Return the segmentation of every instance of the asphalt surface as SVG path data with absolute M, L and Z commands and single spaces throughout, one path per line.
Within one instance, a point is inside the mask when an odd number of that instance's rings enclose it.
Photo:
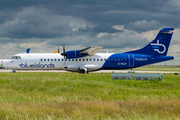
M 161 74 L 166 73 L 178 73 L 180 72 L 172 71 L 134 71 L 120 70 L 99 70 L 101 71 L 96 71 L 92 73 L 129 73 L 127 72 L 132 73 L 163 73 Z M 19 70 L 21 71 L 17 70 L 15 71 L 18 72 L 67 72 L 69 71 L 59 70 Z M 8 70 L 0 69 L 0 72 L 12 72 L 12 70 Z

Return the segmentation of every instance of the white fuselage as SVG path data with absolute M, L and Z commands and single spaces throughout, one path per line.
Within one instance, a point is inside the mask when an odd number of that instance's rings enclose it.
M 27 53 L 24 53 L 20 54 L 13 55 L 16 56 L 15 59 L 11 59 L 11 61 L 4 63 L 4 65 L 3 66 L 10 69 L 21 70 L 29 70 L 27 69 L 36 70 L 59 70 L 64 69 L 68 71 L 73 71 L 77 72 L 78 70 L 76 69 L 82 69 L 86 68 L 89 71 L 94 71 L 100 69 L 103 65 L 109 56 L 113 54 L 111 53 L 98 53 L 92 56 L 85 57 L 81 58 L 69 59 L 64 59 L 64 56 L 60 55 L 60 53 L 33 53 L 25 54 Z

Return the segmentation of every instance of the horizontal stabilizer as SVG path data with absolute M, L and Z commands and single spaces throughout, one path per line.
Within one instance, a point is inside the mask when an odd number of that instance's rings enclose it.
M 173 28 L 164 28 L 159 31 L 161 32 L 166 32 L 173 31 L 175 29 Z

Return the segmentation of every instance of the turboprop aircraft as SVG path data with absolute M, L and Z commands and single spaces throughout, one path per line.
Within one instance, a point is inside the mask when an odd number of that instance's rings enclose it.
M 97 51 L 101 49 L 101 47 L 89 47 L 81 50 L 77 50 L 65 51 L 65 46 L 63 46 L 63 52 L 59 54 L 59 49 L 57 53 L 31 53 L 27 54 L 23 53 L 17 54 L 12 57 L 11 61 L 6 62 L 3 66 L 8 69 L 17 70 L 59 70 L 63 69 L 67 71 L 83 73 L 86 73 L 99 70 L 114 70 L 119 69 L 117 70 L 126 69 L 130 69 L 146 65 L 160 62 L 174 59 L 174 57 L 172 56 L 166 56 L 168 51 L 174 28 L 163 28 L 165 29 L 161 29 L 155 39 L 143 48 L 138 50 L 131 51 L 122 53 L 96 53 Z

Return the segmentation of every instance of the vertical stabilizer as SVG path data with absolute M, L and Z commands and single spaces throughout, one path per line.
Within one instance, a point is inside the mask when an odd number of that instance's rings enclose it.
M 136 53 L 141 54 L 154 55 L 158 55 L 162 56 L 167 55 L 168 50 L 171 40 L 174 28 L 165 28 L 161 29 L 155 39 L 143 48 L 138 50 L 127 52 L 128 53 Z
M 28 48 L 25 52 L 25 53 L 29 53 L 30 52 L 30 48 Z

